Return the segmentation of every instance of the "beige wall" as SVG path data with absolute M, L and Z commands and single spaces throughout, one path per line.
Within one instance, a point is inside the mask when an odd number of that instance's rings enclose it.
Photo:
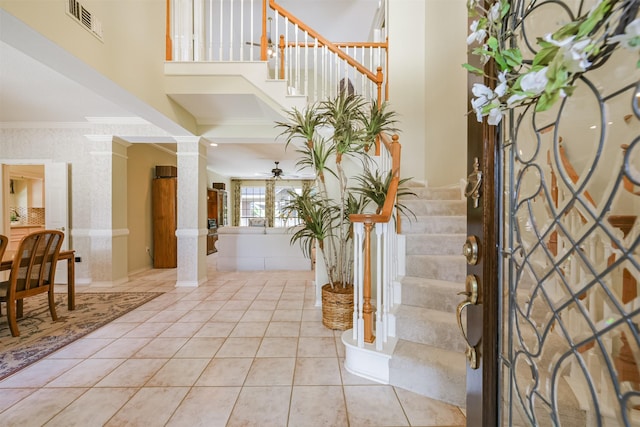
M 50 0 L 8 1 L 0 0 L 0 7 L 8 12 L 103 75 L 171 120 L 192 131 L 196 130 L 195 119 L 167 97 L 164 91 L 165 23 L 165 0 L 148 0 L 142 1 L 120 0 L 101 1 L 85 0 L 81 2 L 103 26 L 103 41 L 99 40 L 66 13 L 68 0 Z M 99 87 L 93 87 L 96 92 L 118 104 L 117 94 Z M 150 120 L 149 114 L 157 114 L 150 109 L 140 106 L 141 110 L 131 112 L 158 124 L 158 120 Z M 65 74 L 86 73 L 86 70 L 70 68 L 66 63 Z M 174 131 L 178 127 L 171 125 Z
M 394 0 L 389 3 L 389 58 L 390 100 L 392 109 L 399 113 L 402 149 L 402 175 L 433 186 L 455 185 L 465 176 L 466 148 L 466 73 L 460 65 L 466 61 L 466 0 Z
M 128 178 L 127 197 L 127 219 L 129 231 L 128 248 L 128 269 L 130 273 L 152 268 L 152 259 L 146 251 L 147 247 L 152 248 L 153 239 L 152 216 L 152 192 L 151 187 L 156 165 L 168 165 L 177 166 L 176 156 L 149 144 L 133 144 L 128 149 L 127 174 Z
M 461 65 L 466 62 L 467 9 L 465 0 L 426 0 L 425 36 L 427 41 L 425 63 L 425 131 L 426 150 L 424 159 L 426 175 L 429 185 L 434 186 L 458 184 L 461 179 L 467 176 L 465 169 L 467 148 L 467 74 Z

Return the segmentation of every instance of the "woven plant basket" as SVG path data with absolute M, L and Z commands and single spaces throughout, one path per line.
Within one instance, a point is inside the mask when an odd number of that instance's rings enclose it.
M 328 328 L 336 330 L 344 330 L 351 329 L 353 325 L 353 306 L 353 286 L 342 287 L 340 284 L 332 288 L 330 284 L 325 284 L 322 288 L 322 323 Z

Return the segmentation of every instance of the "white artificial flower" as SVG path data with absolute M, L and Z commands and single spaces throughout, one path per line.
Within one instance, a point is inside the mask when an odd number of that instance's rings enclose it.
M 544 36 L 544 40 L 554 45 L 559 47 L 559 52 L 562 56 L 563 64 L 567 70 L 573 73 L 585 71 L 591 64 L 588 60 L 585 50 L 591 43 L 591 39 L 585 39 L 574 43 L 575 36 L 568 37 L 559 41 L 552 38 L 552 34 L 548 34 Z
M 520 82 L 520 84 L 522 91 L 527 93 L 521 94 L 514 94 L 507 99 L 507 106 L 510 107 L 514 104 L 524 99 L 539 95 L 544 91 L 548 83 L 548 79 L 546 75 L 549 67 L 545 67 L 535 72 L 530 72 L 524 75 Z
M 488 19 L 492 22 L 497 22 L 500 17 L 501 4 L 500 0 L 497 0 L 491 7 L 489 10 L 488 15 Z
M 480 57 L 480 60 L 483 65 L 487 64 L 491 58 L 491 56 L 485 53 L 482 53 Z M 482 50 L 485 52 L 489 51 L 489 48 L 487 44 L 485 44 L 482 46 Z
M 483 43 L 487 35 L 487 31 L 482 28 L 478 29 L 479 21 L 475 19 L 470 26 L 471 33 L 467 39 L 467 44 L 470 45 L 477 41 L 479 43 Z
M 528 95 L 524 94 L 514 94 L 508 98 L 507 101 L 507 105 L 509 108 L 513 106 L 513 104 L 529 97 Z
M 475 83 L 472 88 L 472 93 L 477 98 L 471 99 L 471 104 L 476 114 L 477 121 L 482 122 L 483 115 L 487 115 L 482 110 L 487 106 L 491 105 L 494 107 L 490 109 L 488 123 L 494 125 L 500 122 L 502 115 L 500 108 L 500 103 L 498 98 L 505 94 L 504 92 L 500 93 L 497 90 L 495 91 L 483 84 Z M 506 73 L 501 73 L 501 81 L 504 81 L 504 91 L 506 91 L 506 79 L 504 75 Z
M 503 115 L 502 111 L 499 107 L 495 107 L 490 110 L 488 118 L 488 121 L 487 121 L 489 125 L 493 125 L 495 126 L 499 124 L 501 120 Z
M 625 27 L 625 33 L 611 37 L 608 42 L 609 44 L 618 43 L 623 47 L 630 50 L 635 51 L 640 51 L 640 19 L 636 19 L 630 23 Z
M 472 88 L 472 93 L 476 98 L 472 99 L 471 102 L 472 107 L 476 113 L 477 121 L 482 123 L 483 111 L 483 107 L 489 104 L 494 95 L 493 91 L 488 87 L 484 85 L 479 83 L 475 83 Z
M 494 98 L 494 93 L 492 89 L 483 84 L 479 83 L 475 83 L 472 88 L 472 93 L 476 96 L 480 106 L 483 106 L 489 103 L 490 100 Z
M 548 79 L 546 76 L 547 70 L 548 72 L 548 67 L 546 67 L 534 72 L 530 72 L 523 76 L 520 82 L 520 85 L 523 91 L 532 93 L 537 95 L 543 92 L 546 87 L 548 83 Z
M 494 92 L 497 97 L 502 97 L 506 93 L 507 87 L 506 75 L 506 71 L 502 71 L 504 72 L 499 73 L 498 77 L 499 83 Z
M 546 41 L 552 44 L 561 48 L 562 48 L 571 43 L 572 43 L 575 36 L 571 36 L 566 38 L 562 40 L 556 40 L 552 38 L 553 34 L 552 33 L 548 33 L 542 38 Z
M 569 48 L 564 51 L 563 61 L 568 71 L 575 73 L 576 72 L 584 72 L 592 64 L 588 60 L 588 56 L 585 50 L 591 43 L 591 39 L 585 39 L 578 42 L 571 44 Z

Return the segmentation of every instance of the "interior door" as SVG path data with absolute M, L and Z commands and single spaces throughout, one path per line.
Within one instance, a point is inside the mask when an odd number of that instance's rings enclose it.
M 65 236 L 63 241 L 61 250 L 66 250 L 70 248 L 69 239 L 68 190 L 68 164 L 63 162 L 49 162 L 45 164 L 45 227 L 48 229 L 55 229 L 64 232 Z M 65 263 L 59 263 L 56 272 L 56 283 L 67 283 L 67 271 Z
M 65 232 L 65 237 L 62 248 L 65 250 L 69 248 L 68 223 L 68 164 L 60 162 L 45 163 L 45 225 L 47 229 L 55 229 Z

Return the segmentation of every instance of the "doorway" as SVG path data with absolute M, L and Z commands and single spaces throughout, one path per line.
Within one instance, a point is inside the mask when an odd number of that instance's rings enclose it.
M 470 172 L 477 156 L 484 181 L 478 209 L 470 205 L 470 233 L 479 237 L 477 265 L 468 267 L 468 273 L 476 277 L 480 291 L 479 302 L 468 314 L 470 353 L 477 356 L 476 369 L 469 367 L 467 425 L 536 426 L 640 426 L 640 174 L 640 78 L 637 67 L 637 55 L 618 46 L 604 47 L 585 59 L 591 64 L 571 80 L 572 87 L 547 108 L 538 107 L 539 99 L 506 112 L 498 127 L 485 124 L 479 132 L 470 132 Z M 625 33 L 627 25 L 638 19 L 638 1 L 537 2 L 512 0 L 500 34 L 522 53 L 524 67 L 533 65 L 542 39 L 601 5 L 611 5 L 612 14 L 603 14 L 607 21 L 593 31 L 593 40 L 605 40 Z M 491 77 L 498 82 L 498 70 L 488 68 Z
M 9 181 L 9 190 L 7 207 L 10 225 L 9 230 L 9 250 L 16 250 L 21 238 L 30 233 L 44 229 L 45 225 L 45 197 L 44 174 L 44 165 L 27 164 L 15 165 L 7 165 Z

